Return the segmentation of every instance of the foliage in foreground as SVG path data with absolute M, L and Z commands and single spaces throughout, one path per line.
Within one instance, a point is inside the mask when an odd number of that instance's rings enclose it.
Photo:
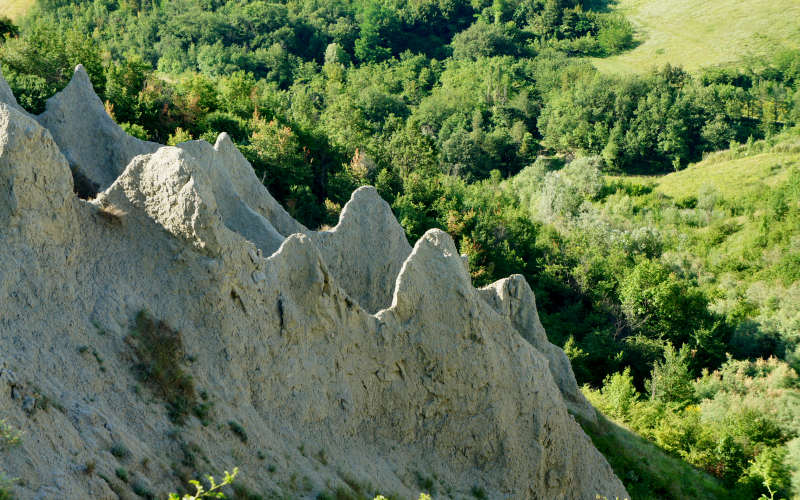
M 236 466 L 231 473 L 225 471 L 222 481 L 218 484 L 212 475 L 205 476 L 209 487 L 207 488 L 201 481 L 195 480 L 188 481 L 195 489 L 194 494 L 185 494 L 182 497 L 175 493 L 169 493 L 168 500 L 199 500 L 205 498 L 218 498 L 223 499 L 227 497 L 221 490 L 228 486 L 232 486 L 240 470 Z M 417 500 L 431 500 L 431 495 L 421 492 Z M 384 495 L 377 495 L 373 500 L 388 500 Z M 0 491 L 0 495 L 2 495 L 2 491 Z M 5 498 L 0 496 L 0 499 Z
M 195 490 L 194 494 L 186 494 L 182 497 L 174 493 L 169 494 L 168 500 L 198 500 L 204 498 L 225 498 L 225 496 L 220 490 L 226 486 L 232 484 L 238 473 L 238 468 L 234 468 L 232 474 L 225 470 L 222 482 L 217 483 L 212 475 L 208 475 L 207 479 L 209 486 L 207 490 L 203 484 L 197 480 L 191 480 L 190 484 L 194 486 Z
M 599 391 L 584 386 L 584 392 L 593 404 L 610 417 L 654 443 L 665 452 L 681 459 L 717 477 L 734 498 L 754 498 L 761 494 L 788 498 L 800 484 L 800 474 L 796 454 L 800 446 L 800 377 L 787 365 L 774 358 L 752 362 L 729 359 L 717 372 L 704 372 L 703 376 L 695 380 L 688 374 L 688 352 L 668 352 L 667 357 L 653 369 L 650 387 L 680 387 L 681 391 L 670 394 L 658 391 L 644 395 L 635 389 L 629 370 L 608 376 Z

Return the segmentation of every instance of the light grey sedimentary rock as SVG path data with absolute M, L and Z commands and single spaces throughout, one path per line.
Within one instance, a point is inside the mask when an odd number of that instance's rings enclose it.
M 354 191 L 350 199 L 341 212 L 339 224 L 330 230 L 316 233 L 314 237 L 329 268 L 340 286 L 366 310 L 373 313 L 390 305 L 395 282 L 401 266 L 411 251 L 403 229 L 394 216 L 389 205 L 378 194 L 374 187 L 365 186 Z
M 74 173 L 83 181 L 93 184 L 91 191 L 104 190 L 119 176 L 134 156 L 153 152 L 161 146 L 152 142 L 143 141 L 128 134 L 107 115 L 103 103 L 95 93 L 86 71 L 82 65 L 78 65 L 69 84 L 46 102 L 46 111 L 36 118 L 51 134 L 69 163 Z
M 258 494 L 314 499 L 319 492 L 355 484 L 406 498 L 416 498 L 420 476 L 431 480 L 439 497 L 464 498 L 477 485 L 491 498 L 544 499 L 627 497 L 624 487 L 569 413 L 544 333 L 537 330 L 533 298 L 515 277 L 492 290 L 476 291 L 449 235 L 434 229 L 425 234 L 410 252 L 390 214 L 369 188 L 357 191 L 335 230 L 324 234 L 310 232 L 270 205 L 260 188 L 249 193 L 244 168 L 224 136 L 213 146 L 199 143 L 163 148 L 133 158 L 119 176 L 92 202 L 75 197 L 69 165 L 51 134 L 30 117 L 6 104 L 0 104 L 0 419 L 26 431 L 19 447 L 0 450 L 0 473 L 22 479 L 11 488 L 19 499 L 131 499 L 131 486 L 160 498 L 177 489 L 182 477 L 241 467 L 241 483 Z M 181 365 L 210 405 L 207 427 L 191 413 L 182 427 L 171 422 L 162 395 L 138 377 L 131 337 L 132 321 L 142 309 L 179 331 L 186 351 Z M 349 276 L 359 262 L 372 254 L 369 275 Z M 394 282 L 390 304 L 384 304 L 388 282 Z M 117 468 L 127 471 L 128 484 L 117 477 Z
M 25 114 L 27 114 L 18 104 L 15 97 L 8 84 L 4 78 L 0 68 L 0 103 L 3 103 Z
M 569 361 L 563 350 L 549 342 L 538 315 L 534 294 L 524 277 L 516 274 L 480 289 L 480 293 L 489 304 L 500 314 L 507 318 L 520 334 L 525 339 L 547 358 L 552 375 L 560 390 L 569 409 L 589 422 L 596 422 L 596 412 L 580 391 Z
M 63 213 L 68 214 L 75 201 L 72 192 L 72 180 L 66 162 L 48 132 L 36 123 L 33 118 L 5 103 L 0 103 L 0 226 L 4 233 L 10 233 L 27 238 L 50 239 L 61 243 L 74 228 L 65 227 L 53 214 Z M 2 262 L 4 270 L 11 267 L 8 262 Z M 24 270 L 10 270 L 14 272 L 21 272 Z
M 266 219 L 279 234 L 286 236 L 296 233 L 309 233 L 308 229 L 293 218 L 286 211 L 269 193 L 262 183 L 257 178 L 252 167 L 233 143 L 227 133 L 223 133 L 218 138 L 213 148 L 204 141 L 193 141 L 182 143 L 177 146 L 190 153 L 200 162 L 207 166 L 207 170 L 217 178 L 224 176 L 224 183 L 230 186 L 229 192 L 240 199 L 239 203 L 243 204 Z
M 266 218 L 253 210 L 240 195 L 232 178 L 233 172 L 214 164 L 216 149 L 204 142 L 200 144 L 187 143 L 179 147 L 163 147 L 154 153 L 135 157 L 126 169 L 107 191 L 98 195 L 97 202 L 102 206 L 114 206 L 124 211 L 132 204 L 169 231 L 210 255 L 218 255 L 225 245 L 222 240 L 230 242 L 232 237 L 228 232 L 232 231 L 252 242 L 266 255 L 273 253 L 285 239 Z

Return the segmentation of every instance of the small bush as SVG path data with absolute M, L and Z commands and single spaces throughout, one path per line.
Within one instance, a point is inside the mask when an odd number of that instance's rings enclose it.
M 125 132 L 132 136 L 142 140 L 149 140 L 148 134 L 144 127 L 138 124 L 132 124 L 127 122 L 125 123 L 121 123 L 120 126 Z
M 609 15 L 603 17 L 600 23 L 600 28 L 597 35 L 598 43 L 608 56 L 619 53 L 634 46 L 634 32 L 633 27 L 629 21 L 622 16 L 614 15 Z
M 128 458 L 131 454 L 125 445 L 120 442 L 116 442 L 118 443 L 114 443 L 110 449 L 110 453 L 117 458 L 122 460 Z
M 243 442 L 241 443 L 246 443 L 248 439 L 246 432 L 242 425 L 235 421 L 232 420 L 228 422 L 231 431 Z

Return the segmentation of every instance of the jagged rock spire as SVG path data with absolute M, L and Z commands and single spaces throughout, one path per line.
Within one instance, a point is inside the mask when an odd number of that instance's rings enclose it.
M 38 116 L 37 120 L 50 131 L 68 161 L 77 179 L 88 184 L 85 189 L 90 194 L 104 190 L 119 176 L 131 160 L 137 155 L 154 153 L 161 145 L 141 140 L 127 134 L 107 113 L 103 103 L 95 92 L 85 68 L 79 64 L 75 69 L 73 77 L 67 86 L 47 101 L 45 112 Z
M 390 306 L 395 282 L 402 264 L 411 252 L 411 247 L 406 239 L 405 232 L 394 216 L 388 203 L 382 199 L 374 187 L 364 186 L 355 190 L 341 212 L 338 225 L 330 230 L 316 233 L 315 239 L 333 274 L 342 288 L 364 308 L 373 313 Z

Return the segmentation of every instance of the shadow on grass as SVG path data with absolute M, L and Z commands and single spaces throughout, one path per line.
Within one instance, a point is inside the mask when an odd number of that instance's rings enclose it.
M 611 421 L 598 411 L 598 420 L 597 424 L 578 419 L 582 427 L 592 440 L 595 446 L 607 459 L 615 473 L 624 484 L 632 499 L 638 500 L 649 499 L 731 499 L 732 495 L 718 480 L 678 458 L 669 455 L 655 445 L 649 442 L 627 429 Z
M 582 5 L 585 10 L 590 10 L 596 12 L 609 12 L 618 4 L 618 0 L 584 0 Z

